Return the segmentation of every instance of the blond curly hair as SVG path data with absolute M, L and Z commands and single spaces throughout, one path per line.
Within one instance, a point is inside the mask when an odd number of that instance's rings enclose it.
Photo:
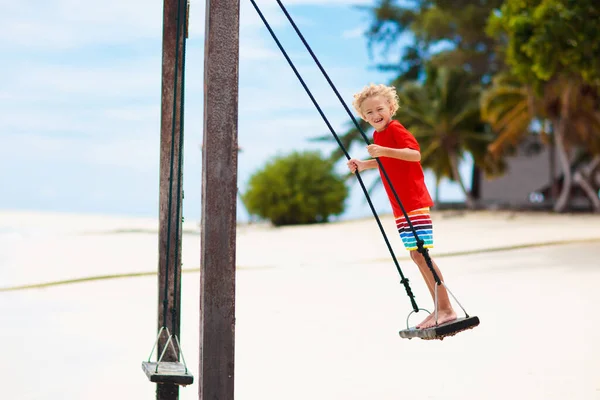
M 392 116 L 393 114 L 394 116 L 399 107 L 399 99 L 395 87 L 382 84 L 375 84 L 371 83 L 369 86 L 365 86 L 362 90 L 354 95 L 353 107 L 362 119 L 366 120 L 365 116 L 361 110 L 362 104 L 367 98 L 378 96 L 382 96 L 391 107 Z

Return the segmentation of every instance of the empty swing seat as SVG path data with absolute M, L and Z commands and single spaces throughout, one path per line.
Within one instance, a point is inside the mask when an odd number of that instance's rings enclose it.
M 152 382 L 162 384 L 172 384 L 184 386 L 189 385 L 193 383 L 193 375 L 188 372 L 186 367 L 183 363 L 177 362 L 162 362 L 158 363 L 154 362 L 142 362 L 142 367 L 149 380 Z
M 426 329 L 408 328 L 399 332 L 400 337 L 409 339 L 418 338 L 425 340 L 442 340 L 448 336 L 453 336 L 458 333 L 478 326 L 480 322 L 478 316 L 469 316 L 471 317 L 456 318 L 458 319 Z

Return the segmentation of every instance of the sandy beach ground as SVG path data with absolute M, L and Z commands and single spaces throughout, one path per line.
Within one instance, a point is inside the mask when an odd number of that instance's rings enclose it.
M 479 399 L 600 400 L 600 319 L 597 309 L 600 304 L 600 216 L 493 212 L 434 212 L 436 248 L 429 253 L 438 261 L 450 288 L 470 314 L 480 316 L 481 326 L 442 341 L 407 340 L 398 338 L 411 307 L 374 219 L 276 229 L 263 224 L 239 226 L 237 243 L 236 356 L 235 379 L 236 399 L 287 400 L 324 399 Z M 156 336 L 157 281 L 155 276 L 110 279 L 33 289 L 11 290 L 19 286 L 102 275 L 156 271 L 157 259 L 157 220 L 99 216 L 0 211 L 0 296 L 2 360 L 0 364 L 1 399 L 18 400 L 59 400 L 154 399 L 155 385 L 149 382 L 139 366 L 149 354 Z M 199 265 L 200 239 L 197 221 L 189 221 L 184 225 L 183 254 L 182 346 L 189 368 L 198 376 Z M 431 301 L 416 268 L 410 262 L 389 216 L 382 217 L 387 232 L 420 306 L 431 309 Z M 180 399 L 198 399 L 196 383 L 180 390 Z M 421 312 L 411 323 L 425 316 Z

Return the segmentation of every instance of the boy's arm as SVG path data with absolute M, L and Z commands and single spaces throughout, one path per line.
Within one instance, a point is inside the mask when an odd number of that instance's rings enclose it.
M 369 159 L 371 160 L 367 160 L 363 161 L 364 165 L 364 169 L 369 169 L 378 168 L 378 164 L 376 159 Z
M 420 162 L 421 160 L 420 147 L 415 137 L 405 128 L 400 124 L 394 124 L 392 127 L 392 133 L 396 146 L 392 148 L 384 148 L 385 156 L 411 162 Z
M 367 147 L 369 154 L 373 157 L 385 157 L 394 158 L 398 159 L 413 162 L 419 162 L 421 158 L 420 151 L 408 148 L 390 148 L 372 144 Z
M 392 148 L 385 148 L 384 152 L 387 157 L 400 159 L 402 160 L 414 162 L 419 162 L 421 159 L 421 155 L 419 151 L 413 149 L 407 148 L 398 149 Z

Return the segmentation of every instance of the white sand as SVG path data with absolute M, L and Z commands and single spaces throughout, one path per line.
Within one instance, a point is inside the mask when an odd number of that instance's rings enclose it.
M 399 339 L 398 334 L 411 307 L 377 227 L 373 219 L 315 226 L 274 229 L 264 225 L 239 227 L 236 320 L 236 399 L 487 399 L 600 400 L 600 363 L 599 324 L 596 309 L 600 301 L 600 241 L 448 257 L 438 255 L 451 252 L 562 240 L 600 239 L 600 216 L 484 213 L 461 215 L 434 213 L 437 259 L 451 289 L 471 314 L 478 315 L 483 323 L 478 328 L 440 342 Z M 4 350 L 0 370 L 2 398 L 23 400 L 70 399 L 153 399 L 155 386 L 148 382 L 139 364 L 148 356 L 154 341 L 157 309 L 156 277 L 144 277 L 101 281 L 35 290 L 0 292 L 0 310 L 3 322 L 0 338 Z M 155 270 L 157 255 L 157 221 L 0 211 L 0 287 L 98 275 Z M 190 369 L 198 377 L 198 272 L 183 275 L 182 346 Z M 384 224 L 420 306 L 430 308 L 431 302 L 415 268 L 409 263 L 389 217 L 383 217 Z M 196 222 L 187 222 L 183 245 L 184 268 L 199 267 L 199 238 Z M 181 399 L 198 399 L 196 383 L 181 390 Z M 148 233 L 114 233 L 119 230 L 144 230 Z

